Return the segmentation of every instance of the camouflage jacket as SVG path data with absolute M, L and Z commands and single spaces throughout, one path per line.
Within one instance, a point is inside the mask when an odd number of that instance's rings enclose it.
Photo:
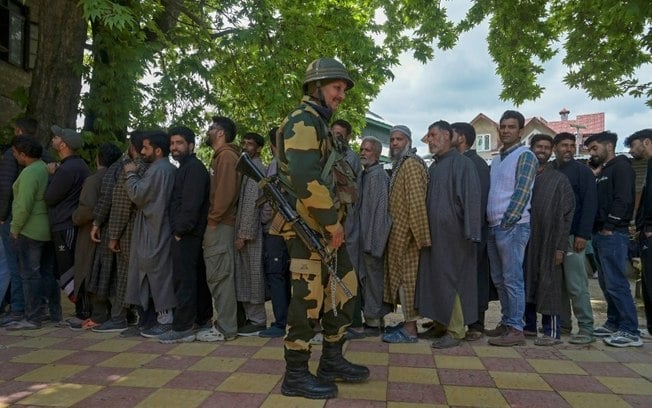
M 310 227 L 322 233 L 332 233 L 339 227 L 344 216 L 344 206 L 340 206 L 337 201 L 332 176 L 332 171 L 323 178 L 323 173 L 334 144 L 333 140 L 328 128 L 328 122 L 329 118 L 315 109 L 316 101 L 305 95 L 299 106 L 285 118 L 280 127 L 278 141 L 279 176 L 296 198 L 296 211 Z

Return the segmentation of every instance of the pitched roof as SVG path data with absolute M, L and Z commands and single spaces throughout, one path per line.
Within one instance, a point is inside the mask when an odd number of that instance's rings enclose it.
M 575 120 L 567 120 L 551 121 L 547 122 L 547 126 L 554 130 L 556 133 L 567 132 L 575 134 L 579 131 L 579 134 L 584 135 L 592 134 L 601 132 L 605 130 L 605 116 L 603 112 L 590 114 L 578 115 Z M 576 125 L 586 127 L 584 128 L 578 128 L 573 126 Z

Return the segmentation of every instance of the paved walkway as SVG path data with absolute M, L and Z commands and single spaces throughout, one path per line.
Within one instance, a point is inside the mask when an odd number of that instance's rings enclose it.
M 427 339 L 408 345 L 388 345 L 373 337 L 347 343 L 345 355 L 353 361 L 368 365 L 371 371 L 371 380 L 362 384 L 339 384 L 339 397 L 325 402 L 283 397 L 279 392 L 284 369 L 282 339 L 241 338 L 225 343 L 190 343 L 178 345 L 163 345 L 153 340 L 141 338 L 121 338 L 116 334 L 101 334 L 49 327 L 35 331 L 12 332 L 0 330 L 0 406 L 159 407 L 348 407 L 418 407 L 451 406 L 500 407 L 652 407 L 652 342 L 641 348 L 617 349 L 606 346 L 600 341 L 588 346 L 574 346 L 567 343 L 549 348 L 534 346 L 531 339 L 525 347 L 501 348 L 488 346 L 484 339 L 450 350 L 434 350 Z M 316 370 L 321 346 L 314 349 L 311 370 Z M 495 321 L 498 307 L 493 303 L 490 315 Z M 600 310 L 600 302 L 596 300 L 595 307 Z

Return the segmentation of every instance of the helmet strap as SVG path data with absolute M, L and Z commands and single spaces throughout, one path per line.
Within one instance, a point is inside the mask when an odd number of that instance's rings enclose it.
M 327 107 L 321 88 L 321 81 L 316 81 L 315 83 L 317 90 L 317 98 L 322 106 Z

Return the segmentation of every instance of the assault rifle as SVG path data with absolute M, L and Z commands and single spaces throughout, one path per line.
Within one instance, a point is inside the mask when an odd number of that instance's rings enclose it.
M 278 186 L 279 181 L 276 176 L 266 177 L 256 166 L 246 152 L 243 152 L 237 164 L 236 169 L 243 174 L 258 183 L 259 188 L 263 191 L 264 197 L 264 201 L 269 203 L 273 209 L 283 217 L 286 223 L 290 224 L 297 235 L 310 250 L 318 254 L 322 262 L 326 267 L 331 277 L 341 288 L 347 298 L 352 298 L 353 294 L 344 283 L 337 275 L 334 254 L 328 250 L 322 238 L 312 229 L 311 229 L 290 204 Z

